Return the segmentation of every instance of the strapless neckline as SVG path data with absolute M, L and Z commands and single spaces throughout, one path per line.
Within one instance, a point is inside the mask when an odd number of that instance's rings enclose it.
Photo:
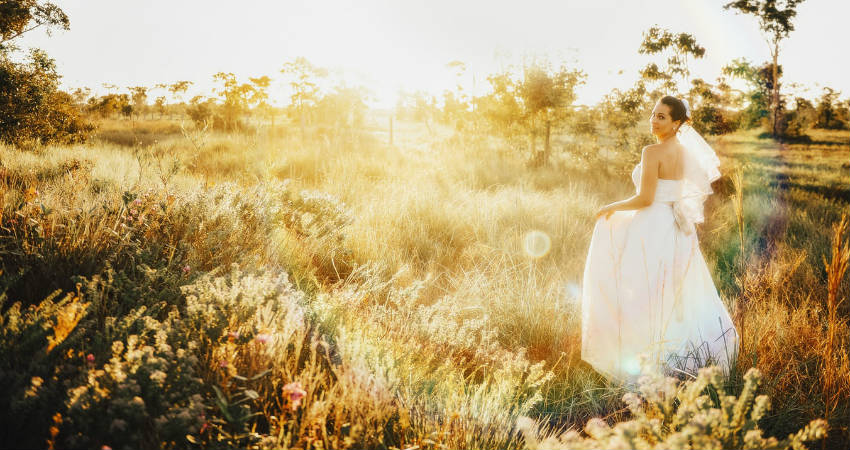
M 678 179 L 672 180 L 674 179 L 668 179 L 658 178 L 658 181 L 678 182 L 680 182 L 684 180 L 685 179 Z M 635 167 L 636 170 L 640 165 L 641 167 L 641 163 L 638 163 Z

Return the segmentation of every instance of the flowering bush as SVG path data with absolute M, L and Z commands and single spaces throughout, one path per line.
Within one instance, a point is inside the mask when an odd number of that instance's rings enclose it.
M 145 335 L 130 335 L 125 342 L 115 341 L 112 348 L 112 357 L 100 369 L 94 364 L 90 365 L 81 384 L 68 389 L 66 417 L 59 436 L 61 447 L 76 448 L 96 448 L 102 445 L 108 445 L 114 448 L 137 448 L 141 445 L 162 448 L 184 448 L 185 434 L 198 431 L 204 421 L 205 403 L 202 393 L 202 379 L 196 375 L 198 359 L 191 353 L 195 343 L 183 343 L 179 327 L 174 324 L 180 317 L 173 313 L 163 324 L 147 316 Z M 174 349 L 175 342 L 188 348 Z
M 824 438 L 827 424 L 822 420 L 814 420 L 801 430 L 780 441 L 773 437 L 765 438 L 757 424 L 771 406 L 767 395 L 755 395 L 762 378 L 760 371 L 752 367 L 744 376 L 745 384 L 739 397 L 724 392 L 721 371 L 717 366 L 700 368 L 697 379 L 679 385 L 675 378 L 649 375 L 642 376 L 639 381 L 639 393 L 628 392 L 622 397 L 634 419 L 611 426 L 601 419 L 595 418 L 587 422 L 584 431 L 590 437 L 583 437 L 578 431 L 572 430 L 556 437 L 551 435 L 540 441 L 532 419 L 525 417 L 516 424 L 526 439 L 526 447 L 530 449 L 630 449 L 634 448 L 653 449 L 688 448 L 693 449 L 741 448 L 748 449 L 806 449 L 804 442 Z

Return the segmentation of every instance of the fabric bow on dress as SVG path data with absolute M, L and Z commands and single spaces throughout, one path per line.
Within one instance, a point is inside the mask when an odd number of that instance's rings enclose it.
M 693 217 L 694 217 L 692 209 L 689 207 L 689 203 L 680 199 L 672 203 L 672 205 L 675 222 L 679 229 L 687 235 L 689 235 L 695 232 L 695 225 Z

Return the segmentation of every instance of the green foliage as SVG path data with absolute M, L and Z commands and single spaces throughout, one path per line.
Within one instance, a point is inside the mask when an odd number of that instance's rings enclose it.
M 633 448 L 652 449 L 686 448 L 699 449 L 733 448 L 756 449 L 806 449 L 804 442 L 822 439 L 826 434 L 826 421 L 814 420 L 801 430 L 780 441 L 772 437 L 764 438 L 758 424 L 770 408 L 769 398 L 765 395 L 755 395 L 762 377 L 758 369 L 752 368 L 744 375 L 745 384 L 739 396 L 730 395 L 723 387 L 722 374 L 717 366 L 701 368 L 697 378 L 679 385 L 675 378 L 665 378 L 658 375 L 644 375 L 639 381 L 638 392 L 628 392 L 622 398 L 633 418 L 610 427 L 602 418 L 591 419 L 584 428 L 587 438 L 574 430 L 539 441 L 533 421 L 528 418 L 518 422 L 518 428 L 522 431 L 529 449 L 629 449 Z
M 544 136 L 544 155 L 548 155 L 550 130 L 562 126 L 571 113 L 571 106 L 575 99 L 575 88 L 584 82 L 585 74 L 579 70 L 571 70 L 563 66 L 557 69 L 553 68 L 548 62 L 542 61 L 525 66 L 520 76 L 509 71 L 488 76 L 493 92 L 480 99 L 480 110 L 489 123 L 493 131 L 505 137 L 510 138 L 520 134 L 527 137 L 532 156 L 536 158 L 536 143 L 539 136 Z
M 783 136 L 793 139 L 807 139 L 806 131 L 816 123 L 817 117 L 817 113 L 813 105 L 805 98 L 797 97 L 796 102 L 795 109 L 785 113 L 784 121 L 782 121 L 783 127 L 781 130 Z
M 749 86 L 750 90 L 741 94 L 738 100 L 743 106 L 739 120 L 739 127 L 746 129 L 751 129 L 763 125 L 770 115 L 771 92 L 774 84 L 773 77 L 773 64 L 766 62 L 760 66 L 755 66 L 745 59 L 735 59 L 729 64 L 724 66 L 722 70 L 725 75 L 746 81 Z M 782 77 L 782 66 L 777 66 L 777 76 Z
M 737 115 L 730 108 L 732 102 L 728 90 L 728 86 L 721 81 L 717 86 L 713 86 L 700 79 L 694 79 L 689 94 L 691 101 L 691 117 L 694 126 L 701 134 L 724 134 L 734 131 L 737 126 Z
M 30 147 L 50 143 L 69 143 L 84 142 L 93 130 L 93 126 L 82 119 L 71 95 L 57 89 L 60 76 L 56 71 L 55 62 L 39 49 L 31 49 L 26 62 L 16 63 L 11 56 L 18 48 L 13 42 L 22 35 L 34 29 L 44 26 L 49 31 L 53 27 L 69 30 L 69 18 L 59 7 L 49 2 L 40 3 L 35 0 L 5 0 L 0 3 L 0 141 L 20 147 Z
M 733 9 L 743 13 L 753 15 L 757 17 L 761 30 L 767 34 L 774 40 L 778 40 L 782 38 L 787 37 L 794 28 L 792 20 L 796 15 L 796 7 L 805 0 L 736 0 L 728 3 L 724 5 L 724 9 Z
M 679 76 L 687 82 L 690 72 L 688 66 L 688 58 L 692 57 L 697 59 L 702 58 L 705 52 L 705 48 L 699 45 L 691 34 L 683 33 L 675 34 L 656 25 L 643 33 L 643 40 L 638 50 L 640 54 L 661 54 L 666 56 L 664 69 L 659 68 L 656 63 L 649 63 L 641 72 L 641 77 L 646 81 L 659 83 L 665 91 L 672 91 L 676 90 L 675 76 Z
M 850 125 L 850 102 L 839 102 L 838 97 L 839 93 L 826 86 L 823 93 L 818 102 L 816 113 L 817 117 L 814 126 L 815 128 L 830 129 L 847 129 Z
M 398 102 L 395 109 L 396 115 L 399 119 L 405 119 L 423 123 L 428 130 L 429 134 L 434 135 L 434 123 L 439 115 L 440 111 L 437 102 L 436 97 L 428 94 L 423 91 L 417 91 L 411 93 L 403 92 L 399 95 Z
M 199 95 L 191 98 L 189 105 L 186 109 L 187 114 L 197 126 L 201 126 L 207 128 L 214 123 L 215 111 L 215 100 L 211 98 L 205 98 Z
M 779 81 L 780 74 L 778 61 L 779 53 L 779 44 L 783 38 L 787 38 L 794 29 L 792 20 L 796 15 L 796 7 L 805 0 L 735 0 L 724 5 L 724 9 L 731 9 L 741 13 L 752 15 L 758 19 L 760 28 L 765 34 L 772 59 L 770 78 L 772 94 L 769 103 L 771 109 L 770 126 L 774 137 L 779 137 L 782 133 L 784 126 L 781 122 L 783 118 Z
M 88 100 L 88 111 L 96 115 L 101 118 L 108 118 L 120 114 L 127 115 L 126 111 L 133 111 L 129 94 L 107 94 L 100 97 L 93 97 Z
M 313 115 L 312 110 L 320 100 L 320 89 L 318 83 L 319 79 L 326 77 L 329 72 L 325 69 L 314 65 L 303 57 L 298 57 L 290 61 L 286 62 L 280 72 L 289 78 L 289 84 L 292 90 L 291 103 L 287 111 L 291 118 L 298 121 L 302 129 L 311 122 Z
M 59 446 L 71 448 L 95 448 L 105 444 L 115 448 L 184 448 L 186 432 L 196 432 L 204 422 L 205 402 L 202 392 L 202 381 L 197 375 L 198 359 L 194 354 L 195 344 L 187 339 L 179 314 L 175 310 L 161 322 L 142 311 L 138 312 L 143 327 L 140 334 L 131 334 L 124 340 L 115 340 L 107 363 L 100 365 L 96 354 L 81 378 L 67 390 L 65 418 L 58 439 Z
M 315 114 L 317 123 L 332 127 L 335 131 L 346 130 L 352 131 L 361 128 L 364 124 L 368 109 L 366 102 L 367 96 L 365 89 L 356 87 L 336 86 L 333 91 L 325 95 L 317 102 Z
M 60 293 L 58 290 L 34 305 L 23 307 L 19 301 L 9 305 L 5 294 L 0 294 L 0 307 L 4 308 L 0 316 L 0 382 L 3 386 L 0 396 L 2 426 L 0 426 L 0 447 L 5 448 L 10 444 L 17 443 L 19 447 L 38 447 L 44 444 L 42 437 L 51 424 L 50 419 L 63 397 L 63 387 L 59 381 L 74 378 L 83 365 L 79 359 L 74 358 L 72 348 L 80 342 L 73 330 L 89 305 L 81 302 L 79 297 L 69 293 L 59 301 L 55 300 Z
M 85 121 L 80 115 L 70 95 L 58 90 L 59 75 L 56 71 L 55 62 L 40 50 L 31 50 L 28 62 L 19 64 L 14 62 L 4 54 L 0 54 L 0 118 L 0 141 L 17 146 L 27 146 L 51 143 L 67 143 L 84 142 L 93 130 L 93 126 Z
M 49 34 L 49 27 L 58 27 L 68 31 L 70 21 L 65 13 L 57 6 L 50 2 L 40 3 L 36 0 L 5 0 L 0 3 L 0 53 L 4 53 L 13 48 L 12 41 L 29 31 L 46 25 Z

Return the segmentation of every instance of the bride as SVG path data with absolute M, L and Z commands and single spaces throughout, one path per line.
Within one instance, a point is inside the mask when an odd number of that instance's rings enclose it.
M 581 302 L 582 337 L 581 358 L 609 380 L 633 384 L 642 373 L 695 374 L 699 367 L 713 363 L 727 370 L 737 356 L 738 336 L 729 314 L 715 287 L 699 246 L 695 225 L 704 221 L 703 206 L 705 198 L 713 192 L 709 184 L 720 176 L 718 159 L 713 150 L 691 126 L 687 104 L 674 96 L 665 96 L 658 101 L 652 112 L 649 125 L 658 142 L 643 148 L 641 160 L 631 174 L 637 193 L 630 198 L 607 205 L 598 211 L 584 269 Z

